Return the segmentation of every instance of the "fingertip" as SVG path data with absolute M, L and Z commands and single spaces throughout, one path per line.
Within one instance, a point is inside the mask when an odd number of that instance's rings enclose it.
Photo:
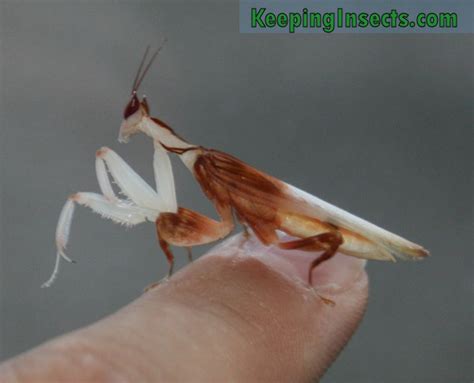
M 367 299 L 368 284 L 363 262 L 341 255 L 318 266 L 313 275 L 317 288 L 310 287 L 303 276 L 307 274 L 307 264 L 315 255 L 290 251 L 281 252 L 236 235 L 230 239 L 116 313 L 90 326 L 59 338 L 34 350 L 12 362 L 16 371 L 25 372 L 31 380 L 58 381 L 50 378 L 61 372 L 61 378 L 71 376 L 71 382 L 92 377 L 109 377 L 113 371 L 115 380 L 147 381 L 311 381 L 320 377 L 332 362 L 356 329 L 363 315 Z M 318 294 L 322 294 L 336 303 L 333 307 L 324 303 Z M 78 359 L 87 364 L 87 369 L 77 365 Z
M 222 243 L 188 268 L 179 273 L 163 288 L 162 293 L 185 297 L 184 302 L 189 305 L 197 305 L 200 311 L 208 311 L 221 322 L 243 335 L 244 342 L 235 349 L 245 349 L 244 355 L 233 355 L 238 360 L 245 360 L 246 371 L 252 373 L 244 378 L 268 378 L 260 375 L 262 366 L 272 366 L 278 374 L 273 377 L 280 379 L 286 374 L 287 379 L 295 381 L 320 377 L 333 361 L 357 328 L 365 311 L 368 295 L 368 279 L 365 269 L 365 261 L 339 254 L 316 268 L 313 275 L 314 287 L 307 285 L 308 267 L 315 254 L 293 251 L 282 251 L 274 247 L 265 247 L 256 240 L 237 235 Z M 334 308 L 322 301 L 321 295 L 335 302 Z

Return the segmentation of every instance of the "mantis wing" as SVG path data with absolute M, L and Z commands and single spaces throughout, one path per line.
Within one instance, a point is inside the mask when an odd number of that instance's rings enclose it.
M 286 190 L 291 199 L 294 201 L 295 209 L 299 209 L 299 205 L 309 207 L 309 214 L 319 219 L 363 236 L 381 246 L 397 259 L 406 260 L 410 259 L 414 260 L 421 259 L 429 255 L 428 251 L 422 247 L 363 219 L 348 212 L 314 196 L 291 185 L 285 184 Z
M 273 230 L 279 230 L 274 220 L 278 211 L 285 211 L 311 217 L 330 224 L 336 227 L 343 228 L 366 238 L 380 246 L 398 259 L 420 259 L 430 254 L 424 248 L 333 205 L 295 187 L 257 170 L 234 157 L 216 150 L 206 150 L 197 160 L 194 168 L 196 177 L 208 197 L 217 205 L 232 205 L 241 220 L 248 222 L 252 228 L 258 228 L 259 222 L 268 229 Z

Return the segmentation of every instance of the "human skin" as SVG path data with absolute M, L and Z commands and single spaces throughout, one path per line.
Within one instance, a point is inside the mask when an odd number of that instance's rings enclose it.
M 285 251 L 263 246 L 255 239 L 238 235 L 229 239 L 119 311 L 89 326 L 59 337 L 5 362 L 0 367 L 0 382 L 22 383 L 41 382 L 295 382 L 313 382 L 321 377 L 335 359 L 356 329 L 363 316 L 368 296 L 368 279 L 365 270 L 365 261 L 339 254 L 316 268 L 313 275 L 313 288 L 307 285 L 307 269 L 315 254 L 296 251 Z M 335 302 L 334 306 L 324 303 L 320 295 Z

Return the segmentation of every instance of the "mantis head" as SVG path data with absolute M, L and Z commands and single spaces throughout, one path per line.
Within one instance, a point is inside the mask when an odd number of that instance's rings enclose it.
M 126 106 L 123 113 L 123 120 L 120 127 L 119 136 L 119 142 L 128 142 L 129 137 L 139 132 L 142 124 L 144 120 L 149 116 L 149 107 L 145 96 L 144 95 L 141 101 L 140 101 L 137 95 L 136 90 L 133 90 L 131 96 L 131 97 Z
M 176 134 L 172 128 L 164 122 L 157 118 L 150 116 L 148 103 L 144 95 L 141 101 L 137 95 L 137 91 L 152 63 L 163 46 L 163 44 L 152 56 L 145 67 L 144 66 L 149 49 L 147 48 L 141 62 L 134 81 L 130 98 L 123 112 L 123 120 L 120 128 L 119 137 L 119 142 L 128 142 L 129 137 L 139 132 L 142 132 L 151 137 L 155 143 L 160 145 L 165 151 L 177 154 L 190 169 L 195 160 L 197 146 L 191 144 Z M 194 154 L 189 152 L 194 150 Z
M 137 92 L 144 78 L 156 57 L 163 47 L 166 40 L 165 38 L 162 44 L 151 57 L 147 64 L 144 65 L 151 46 L 147 46 L 146 50 L 143 56 L 138 69 L 136 73 L 132 88 L 131 96 L 123 112 L 123 121 L 122 121 L 119 133 L 119 142 L 128 142 L 130 136 L 139 132 L 143 127 L 144 123 L 149 116 L 149 108 L 145 95 L 140 102 Z

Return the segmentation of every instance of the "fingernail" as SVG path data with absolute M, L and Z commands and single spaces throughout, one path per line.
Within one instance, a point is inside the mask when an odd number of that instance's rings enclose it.
M 304 286 L 309 288 L 308 281 L 308 273 L 311 262 L 322 254 L 319 252 L 310 252 L 295 250 L 283 250 L 275 246 L 265 246 L 257 239 L 252 235 L 247 238 L 241 233 L 228 239 L 211 250 L 208 254 L 218 254 L 222 256 L 253 257 L 258 259 L 263 263 L 284 276 Z M 333 293 L 339 292 L 351 287 L 354 283 L 360 279 L 366 265 L 366 261 L 358 258 L 337 253 L 335 256 L 319 265 L 313 270 L 312 277 L 313 286 L 318 292 Z M 289 239 L 282 237 L 282 242 Z

